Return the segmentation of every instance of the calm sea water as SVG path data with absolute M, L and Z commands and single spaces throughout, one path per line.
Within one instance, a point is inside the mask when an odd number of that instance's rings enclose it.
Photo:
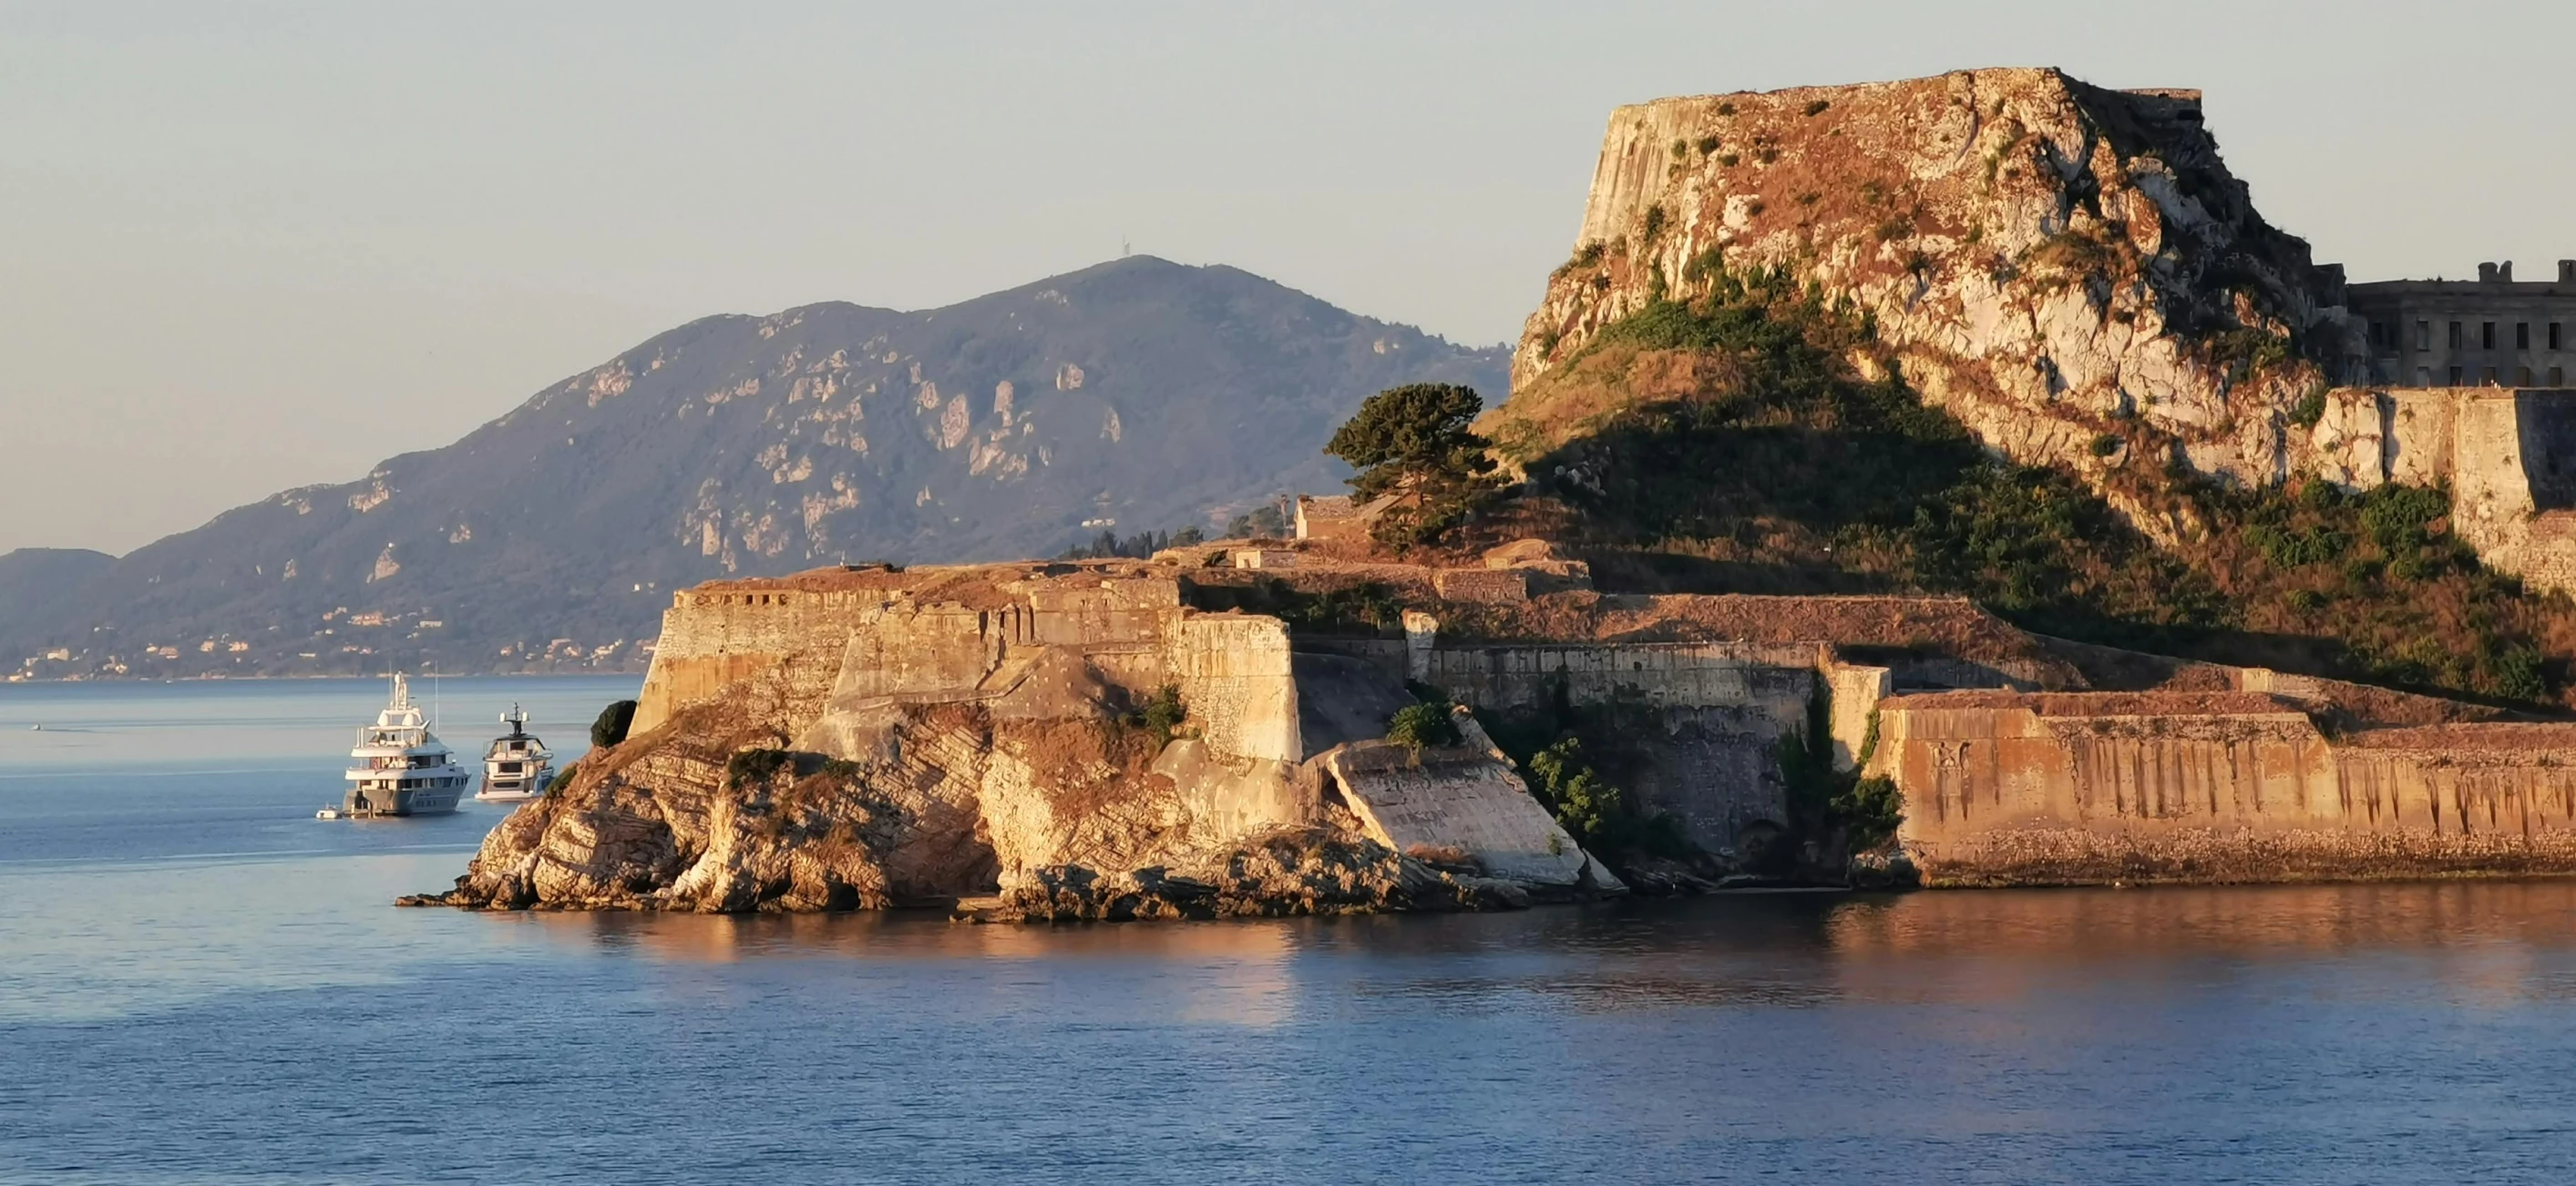
M 349 732 L 382 698 L 367 681 L 0 687 L 0 1180 L 19 1182 L 1379 1181 L 2564 1182 L 2576 1178 L 2576 884 L 2562 882 L 2260 889 L 1757 896 L 1462 917 L 977 929 L 916 916 L 761 918 L 476 915 L 389 907 L 393 895 L 447 884 L 498 810 L 420 821 L 320 822 Z M 568 754 L 599 704 L 634 691 L 633 679 L 449 680 L 438 690 L 450 742 L 477 745 L 512 699 Z

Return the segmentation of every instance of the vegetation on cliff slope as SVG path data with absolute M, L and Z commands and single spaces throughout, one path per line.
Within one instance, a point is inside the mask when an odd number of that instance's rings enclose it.
M 1805 729 L 1780 736 L 1775 755 L 1784 785 L 1791 838 L 1826 845 L 1839 841 L 1847 854 L 1877 852 L 1894 840 L 1903 821 L 1903 798 L 1891 777 L 1861 775 L 1876 745 L 1876 718 L 1873 712 L 1869 733 L 1848 769 L 1836 769 L 1829 723 L 1830 700 L 1820 685 L 1809 700 Z M 1773 853 L 1776 862 L 1785 863 L 1791 853 Z
M 2569 680 L 2565 658 L 2576 651 L 2576 602 L 2526 595 L 2515 580 L 2486 571 L 2448 531 L 2440 492 L 2397 487 L 2352 496 L 2318 484 L 2294 491 L 2229 489 L 2191 476 L 2173 462 L 2178 444 L 2133 420 L 2104 423 L 2093 454 L 2107 459 L 2101 487 L 2137 515 L 2172 525 L 2170 547 L 2160 549 L 2072 471 L 1999 462 L 1955 418 L 1925 405 L 1875 347 L 1867 318 L 1828 305 L 1781 272 L 1736 273 L 1705 259 L 1684 278 L 1694 295 L 1666 295 L 1603 331 L 1597 342 L 1546 379 L 1557 422 L 1520 418 L 1496 431 L 1537 483 L 1577 511 L 1571 530 L 1605 587 L 1672 591 L 1831 592 L 1921 590 L 1967 594 L 2025 628 L 2096 642 L 2513 701 L 2552 701 Z
M 1545 705 L 1479 713 L 1479 723 L 1516 765 L 1532 792 L 1582 848 L 1616 868 L 1626 868 L 1641 858 L 1688 859 L 1695 851 L 1671 817 L 1650 811 L 1629 790 L 1657 756 L 1647 739 L 1662 736 L 1659 713 L 1639 695 L 1621 695 L 1599 704 L 1575 705 L 1561 683 Z

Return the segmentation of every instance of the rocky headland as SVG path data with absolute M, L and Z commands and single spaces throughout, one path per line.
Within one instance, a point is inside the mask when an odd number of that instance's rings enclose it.
M 2534 722 L 2494 708 L 2260 669 L 2183 662 L 2027 635 L 1956 598 L 1603 595 L 1577 566 L 1520 552 L 1471 569 L 1391 563 L 1311 542 L 1212 544 L 1135 562 L 814 571 L 791 579 L 718 583 L 676 596 L 632 737 L 583 759 L 562 786 L 496 827 L 453 890 L 406 901 L 480 908 L 808 911 L 942 904 L 978 920 L 1116 919 L 1503 908 L 1616 893 L 1713 887 L 1728 878 L 1903 879 L 1955 885 L 2576 872 L 2576 724 Z M 1607 826 L 1572 789 L 1581 777 L 1614 787 L 1628 824 Z M 1893 797 L 1874 822 L 1851 792 L 1875 781 Z M 1389 740 L 1427 708 L 1446 731 Z
M 495 829 L 454 889 L 406 902 L 500 909 L 830 910 L 938 903 L 971 920 L 1146 918 L 1469 909 L 1756 882 L 1955 886 L 2576 874 L 2576 726 L 2567 716 L 2576 604 L 2557 594 L 2576 562 L 2527 475 L 2576 457 L 2495 401 L 2367 387 L 2364 329 L 2344 308 L 2342 276 L 2259 216 L 2185 91 L 2105 91 L 2049 70 L 1991 70 L 1892 83 L 1663 100 L 1614 112 L 1579 239 L 1515 352 L 1512 398 L 1477 421 L 1517 484 L 1477 503 L 1485 462 L 1460 467 L 1461 526 L 1388 535 L 1428 503 L 1302 503 L 1294 539 L 1228 539 L 1130 560 L 931 567 L 852 565 L 699 585 L 670 599 L 632 734 Z

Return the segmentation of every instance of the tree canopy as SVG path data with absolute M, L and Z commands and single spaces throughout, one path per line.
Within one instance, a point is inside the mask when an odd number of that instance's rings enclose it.
M 634 700 L 618 700 L 605 707 L 592 724 L 590 735 L 593 745 L 604 749 L 622 743 L 628 735 L 639 704 Z
M 1489 441 L 1468 428 L 1483 407 L 1479 394 L 1465 386 L 1425 383 L 1391 388 L 1369 398 L 1355 415 L 1338 429 L 1324 450 L 1359 470 L 1350 483 L 1362 500 L 1397 495 L 1401 503 L 1381 516 L 1374 530 L 1379 539 L 1400 547 L 1430 542 L 1457 525 L 1499 487 Z

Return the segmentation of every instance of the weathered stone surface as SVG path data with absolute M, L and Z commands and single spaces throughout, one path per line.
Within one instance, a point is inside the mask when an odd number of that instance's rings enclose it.
M 2034 695 L 1963 693 L 1898 696 L 1880 703 L 1880 739 L 1871 770 L 1892 777 L 1905 798 L 1902 846 L 1930 884 L 1962 885 L 2152 881 L 2265 881 L 2483 874 L 2576 873 L 2576 724 L 2469 723 L 2369 730 L 2331 739 L 2289 698 L 2245 692 Z
M 1723 269 L 1783 268 L 1824 295 L 1866 312 L 1910 384 L 2012 457 L 2098 473 L 2107 462 L 2087 446 L 2121 418 L 2134 417 L 2181 438 L 2193 468 L 2247 482 L 2275 481 L 2290 472 L 2289 410 L 2316 383 L 2345 378 L 2294 358 L 2261 368 L 2238 366 L 2243 343 L 2308 344 L 2311 357 L 2360 359 L 2366 347 L 2342 307 L 2338 275 L 2313 266 L 2306 243 L 2265 223 L 2202 124 L 2197 91 L 2106 91 L 2048 69 L 1992 69 L 1897 82 L 1663 99 L 1613 112 L 1572 260 L 1554 276 L 1516 351 L 1514 395 L 1495 421 L 1549 420 L 1550 375 L 1609 326 L 1664 293 L 1696 295 Z
M 2576 473 L 2576 392 L 2459 387 L 2430 389 L 2342 388 L 2325 393 L 2322 416 L 2300 441 L 2299 468 L 2349 489 L 2370 489 L 2386 483 L 2448 487 L 2452 498 L 2451 531 L 2474 548 L 2485 565 L 2521 576 L 2532 588 L 2576 592 L 2576 501 L 2566 497 L 2564 475 Z
M 1531 795 L 1512 764 L 1463 707 L 1453 715 L 1461 736 L 1458 746 L 1416 751 L 1386 742 L 1363 742 L 1337 747 L 1316 759 L 1333 781 L 1328 785 L 1360 820 L 1368 836 L 1394 851 L 1469 853 L 1486 873 L 1527 886 L 1566 891 L 1625 892 L 1617 878 L 1601 868 Z
M 1057 921 L 1324 915 L 1394 911 L 1522 908 L 1531 904 L 1528 894 L 1509 880 L 1451 875 L 1393 851 L 1377 841 L 1332 828 L 1284 829 L 1251 838 L 1203 875 L 1184 877 L 1156 867 L 1103 876 L 1081 866 L 1053 866 L 1035 871 L 991 902 L 959 912 L 963 921 Z

